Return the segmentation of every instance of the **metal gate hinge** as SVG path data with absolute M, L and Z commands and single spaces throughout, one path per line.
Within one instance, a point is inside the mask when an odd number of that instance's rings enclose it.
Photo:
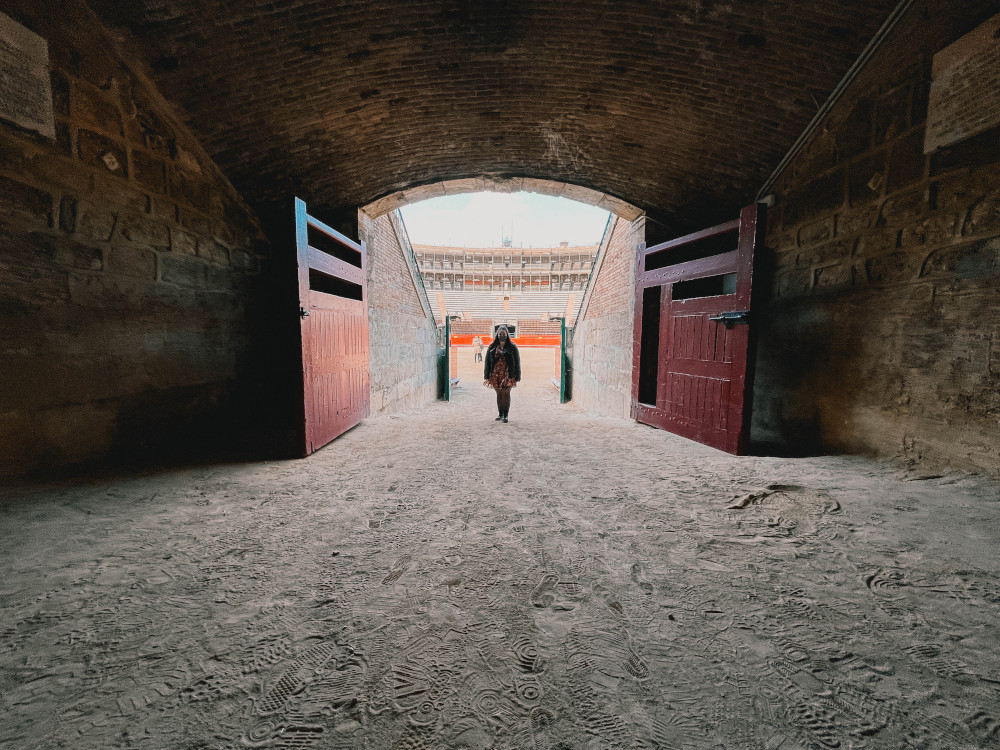
M 733 311 L 721 313 L 717 316 L 709 317 L 709 320 L 719 322 L 728 328 L 738 324 L 743 325 L 748 324 L 749 311 Z

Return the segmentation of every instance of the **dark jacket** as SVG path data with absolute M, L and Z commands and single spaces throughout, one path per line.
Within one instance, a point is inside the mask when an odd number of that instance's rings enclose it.
M 519 352 L 517 346 L 508 339 L 503 354 L 506 359 L 508 376 L 519 382 L 521 378 L 521 372 Z M 488 379 L 492 371 L 499 343 L 495 338 L 487 350 L 484 363 L 484 379 Z

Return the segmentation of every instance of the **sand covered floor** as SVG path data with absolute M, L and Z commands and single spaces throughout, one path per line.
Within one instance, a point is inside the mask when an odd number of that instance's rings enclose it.
M 958 473 L 933 478 L 862 458 L 735 458 L 636 423 L 588 416 L 571 405 L 559 406 L 551 384 L 552 351 L 525 351 L 525 381 L 514 391 L 510 424 L 494 423 L 493 393 L 482 387 L 470 352 L 462 351 L 463 379 L 451 403 L 436 403 L 401 416 L 372 418 L 308 460 L 177 469 L 147 476 L 2 490 L 0 501 L 0 748 L 61 748 L 436 750 L 440 748 L 546 750 L 625 748 L 780 750 L 803 748 L 1000 748 L 1000 486 Z

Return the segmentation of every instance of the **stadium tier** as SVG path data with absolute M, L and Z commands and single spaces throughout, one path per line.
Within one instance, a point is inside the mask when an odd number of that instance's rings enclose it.
M 413 245 L 414 258 L 436 319 L 439 323 L 452 316 L 452 343 L 458 345 L 470 344 L 476 335 L 490 341 L 496 325 L 503 323 L 511 326 L 515 340 L 527 345 L 559 345 L 560 323 L 552 318 L 566 318 L 571 324 L 579 312 L 599 246 L 571 246 L 564 242 L 560 247 L 535 249 L 510 248 L 466 248 Z
M 563 243 L 560 247 L 528 249 L 507 247 L 495 248 L 462 248 L 412 244 L 415 260 L 426 289 L 430 291 L 471 291 L 524 293 L 541 291 L 578 292 L 585 288 L 598 250 L 598 245 L 573 246 Z
M 511 293 L 458 290 L 430 290 L 429 295 L 433 307 L 440 307 L 435 301 L 442 300 L 447 315 L 461 315 L 463 320 L 487 319 L 496 320 L 544 321 L 554 317 L 567 317 L 570 321 L 575 318 L 583 298 L 583 292 L 537 292 Z

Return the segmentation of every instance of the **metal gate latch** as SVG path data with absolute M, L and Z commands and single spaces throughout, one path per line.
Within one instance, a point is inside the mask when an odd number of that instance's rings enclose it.
M 749 311 L 732 311 L 722 313 L 717 316 L 709 317 L 709 320 L 722 323 L 725 327 L 729 328 L 735 325 L 743 325 L 748 324 Z
M 310 311 L 306 310 L 304 307 L 300 307 L 300 312 L 299 310 L 300 318 L 304 318 L 310 316 Z

